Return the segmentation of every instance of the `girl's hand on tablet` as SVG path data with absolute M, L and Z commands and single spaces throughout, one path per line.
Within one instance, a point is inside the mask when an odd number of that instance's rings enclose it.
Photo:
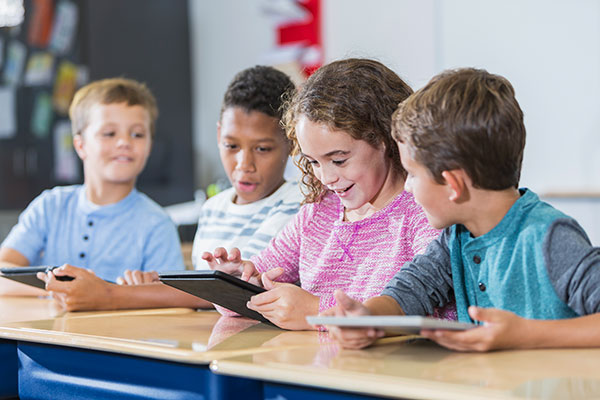
M 314 329 L 311 325 L 306 322 L 306 316 L 318 313 L 320 298 L 297 286 L 289 283 L 285 283 L 273 282 L 274 279 L 283 273 L 283 268 L 275 268 L 262 274 L 261 279 L 264 287 L 268 291 L 253 296 L 248 304 L 248 308 L 257 311 L 270 321 L 281 328 L 295 330 L 307 330 Z

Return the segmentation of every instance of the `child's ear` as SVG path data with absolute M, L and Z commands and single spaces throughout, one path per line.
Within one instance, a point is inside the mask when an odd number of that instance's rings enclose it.
M 453 202 L 458 203 L 464 201 L 468 196 L 468 189 L 464 170 L 460 169 L 451 170 L 443 171 L 441 174 L 450 190 L 449 200 Z
M 81 134 L 77 134 L 73 136 L 73 145 L 75 150 L 79 157 L 82 161 L 86 158 L 86 154 L 85 150 L 83 146 L 83 139 Z

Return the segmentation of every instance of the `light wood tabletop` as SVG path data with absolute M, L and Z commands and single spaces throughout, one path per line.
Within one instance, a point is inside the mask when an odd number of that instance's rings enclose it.
M 214 359 L 237 355 L 250 354 L 277 349 L 315 345 L 319 343 L 319 332 L 298 332 L 292 341 L 276 340 L 279 336 L 287 332 L 273 326 L 244 318 L 226 318 L 214 311 L 199 311 L 183 308 L 65 313 L 57 309 L 49 299 L 18 298 L 3 298 L 0 302 L 1 310 L 12 310 L 0 316 L 0 338 L 75 347 L 191 363 L 207 364 Z
M 302 385 L 380 396 L 421 399 L 575 399 L 600 398 L 600 349 L 569 350 L 504 351 L 480 354 L 449 351 L 423 339 L 408 340 L 398 337 L 384 339 L 377 345 L 360 351 L 340 350 L 332 343 L 300 349 L 289 349 L 217 360 L 210 365 L 213 372 L 289 384 Z

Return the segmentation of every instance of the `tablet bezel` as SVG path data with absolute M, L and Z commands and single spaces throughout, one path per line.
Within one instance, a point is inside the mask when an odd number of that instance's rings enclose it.
M 57 267 L 55 266 L 26 266 L 22 267 L 10 267 L 0 268 L 0 277 L 1 277 L 41 289 L 45 289 L 45 282 L 37 278 L 37 273 L 40 272 L 46 273 Z
M 431 317 L 417 316 L 378 316 L 369 315 L 367 316 L 307 316 L 306 319 L 311 325 L 336 326 L 352 328 L 378 328 L 390 333 L 409 334 L 418 334 L 422 329 L 433 330 L 449 330 L 458 331 L 470 329 L 477 327 L 479 325 L 449 320 L 444 320 Z

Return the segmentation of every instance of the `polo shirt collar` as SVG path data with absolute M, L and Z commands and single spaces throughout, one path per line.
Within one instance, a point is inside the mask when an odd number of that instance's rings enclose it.
M 136 188 L 133 188 L 131 192 L 123 199 L 116 203 L 102 206 L 93 203 L 87 198 L 85 185 L 81 185 L 78 197 L 78 205 L 80 210 L 87 215 L 93 215 L 98 217 L 118 215 L 123 213 L 132 207 L 135 203 L 138 197 L 138 192 Z

